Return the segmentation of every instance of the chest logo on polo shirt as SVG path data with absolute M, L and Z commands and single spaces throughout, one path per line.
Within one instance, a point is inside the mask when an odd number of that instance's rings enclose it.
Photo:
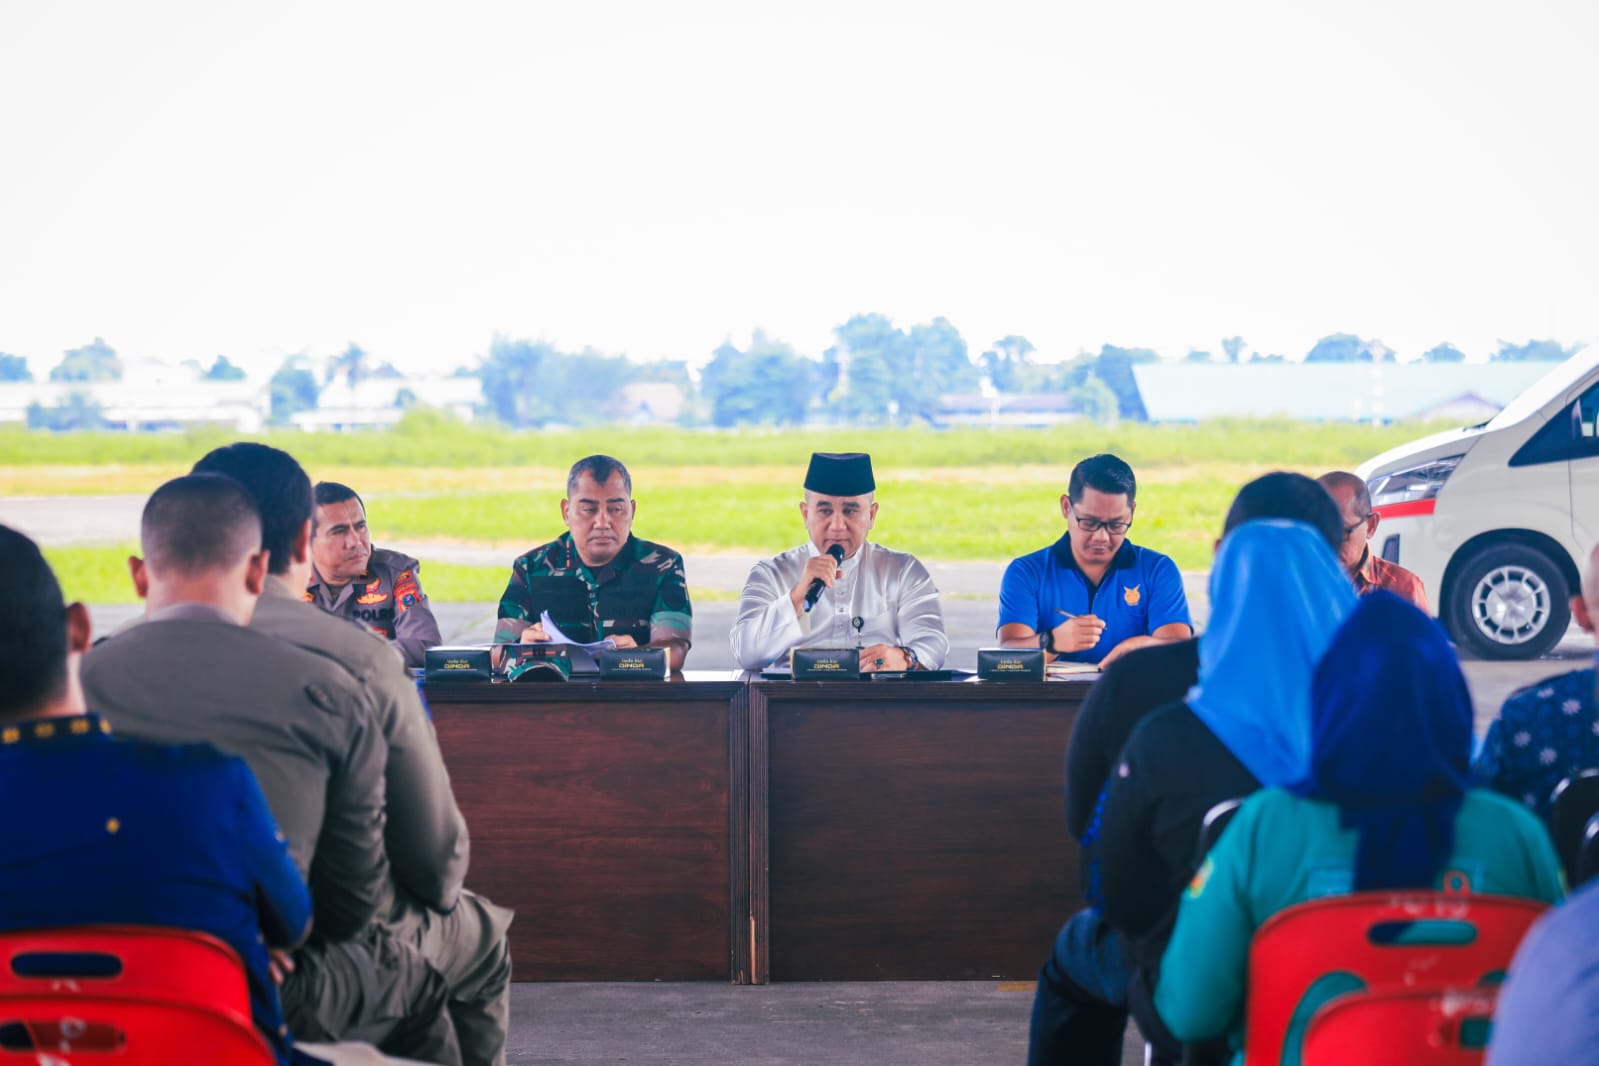
M 1141 586 L 1132 586 L 1123 589 L 1124 600 L 1127 605 L 1138 605 L 1141 599 Z

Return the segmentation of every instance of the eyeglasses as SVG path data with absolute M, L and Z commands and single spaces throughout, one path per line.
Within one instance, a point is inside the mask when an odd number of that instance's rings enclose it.
M 1079 528 L 1084 532 L 1091 535 L 1103 530 L 1112 536 L 1120 536 L 1126 534 L 1133 523 L 1129 520 L 1120 520 L 1106 521 L 1094 518 L 1077 515 L 1074 509 L 1072 515 Z
M 1354 532 L 1367 522 L 1372 517 L 1371 513 L 1357 519 L 1351 524 L 1344 527 L 1344 535 L 1346 539 L 1354 534 Z

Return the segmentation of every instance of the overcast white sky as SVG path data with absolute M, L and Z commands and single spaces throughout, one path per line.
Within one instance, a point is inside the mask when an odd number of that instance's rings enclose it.
M 1444 339 L 1481 358 L 1501 339 L 1599 340 L 1599 3 L 1566 2 L 1112 3 L 756 2 L 243 4 L 146 0 L 138 3 L 9 3 L 0 9 L 0 350 L 25 355 L 41 373 L 67 349 L 102 335 L 125 357 L 231 359 L 267 373 L 289 352 L 329 356 L 352 340 L 408 369 L 470 361 L 496 332 L 620 354 L 704 359 L 727 335 L 742 343 L 756 326 L 815 355 L 850 314 L 882 310 L 902 325 L 946 315 L 976 353 L 1007 332 L 1024 334 L 1051 358 L 1108 343 L 1152 346 L 1172 357 L 1241 333 L 1251 349 L 1300 357 L 1320 335 L 1343 330 L 1381 339 L 1408 358 Z

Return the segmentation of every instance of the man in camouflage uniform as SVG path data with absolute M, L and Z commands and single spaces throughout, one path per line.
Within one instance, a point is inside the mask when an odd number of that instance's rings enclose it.
M 561 510 L 568 532 L 518 558 L 500 603 L 495 642 L 539 642 L 551 639 L 539 622 L 543 611 L 570 640 L 587 643 L 613 637 L 618 648 L 655 647 L 666 648 L 671 671 L 680 670 L 691 643 L 691 612 L 682 557 L 670 548 L 634 537 L 630 532 L 637 505 L 631 497 L 631 478 L 623 464 L 607 455 L 593 455 L 580 460 L 571 468 Z
M 314 487 L 315 507 L 311 550 L 315 568 L 303 598 L 326 612 L 364 625 L 390 640 L 408 667 L 422 668 L 426 650 L 442 642 L 441 632 L 419 583 L 419 561 L 407 555 L 372 546 L 363 503 L 354 490 L 342 484 L 324 481 Z

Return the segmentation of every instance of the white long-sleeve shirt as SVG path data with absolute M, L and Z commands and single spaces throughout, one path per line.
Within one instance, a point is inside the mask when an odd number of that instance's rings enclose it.
M 809 560 L 822 553 L 810 542 L 753 566 L 741 594 L 738 617 L 730 633 L 733 656 L 742 669 L 759 670 L 800 646 L 843 647 L 885 644 L 911 648 L 924 668 L 941 669 L 949 649 L 936 586 L 926 568 L 913 556 L 868 542 L 838 567 L 844 575 L 822 594 L 811 612 L 797 615 L 789 595 Z M 857 616 L 864 622 L 858 635 L 851 622 Z

